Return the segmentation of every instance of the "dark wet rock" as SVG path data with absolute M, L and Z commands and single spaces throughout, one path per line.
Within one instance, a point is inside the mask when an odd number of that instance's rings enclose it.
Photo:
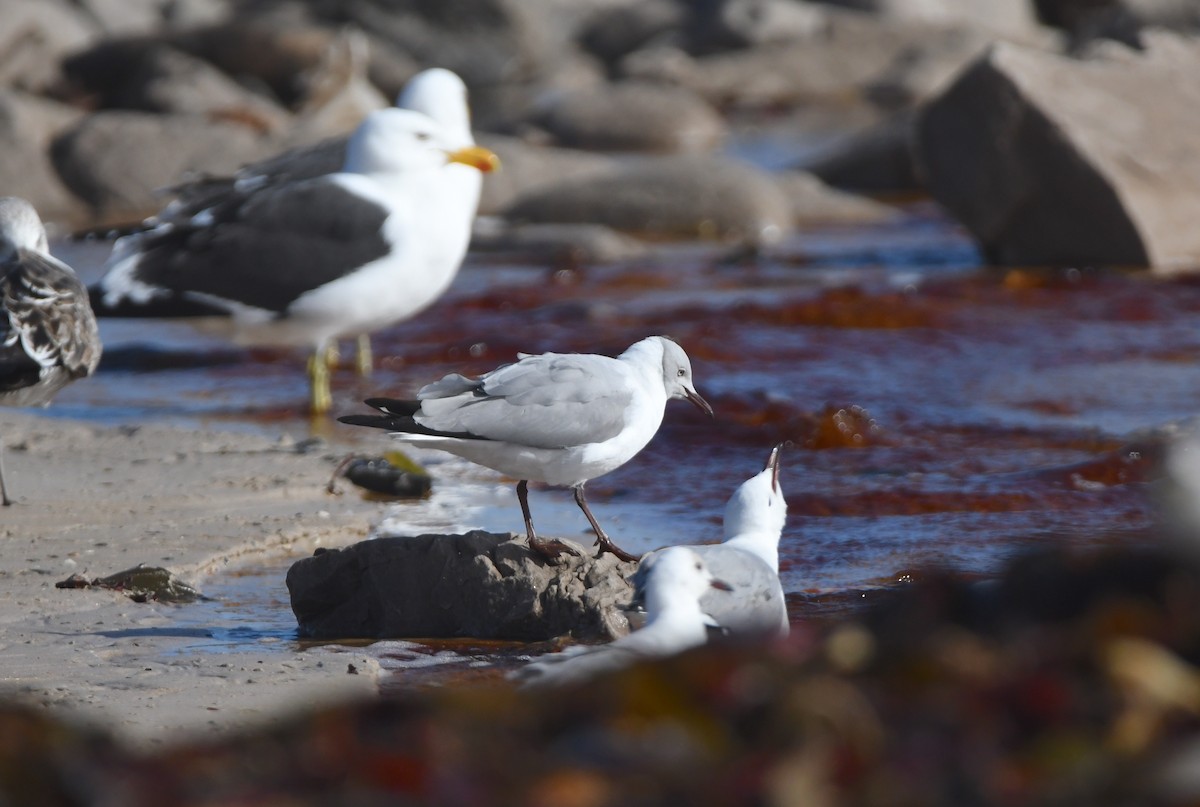
M 287 583 L 301 636 L 308 638 L 472 637 L 481 639 L 544 640 L 569 634 L 580 640 L 611 639 L 628 632 L 628 622 L 619 607 L 629 602 L 631 590 L 626 578 L 635 568 L 608 554 L 597 560 L 580 546 L 581 557 L 563 557 L 561 564 L 553 566 L 531 553 L 523 537 L 474 531 L 464 534 L 381 537 L 338 550 L 321 551 L 292 565 L 288 572 Z
M 236 0 L 169 0 L 162 9 L 164 26 L 168 29 L 181 31 L 204 26 L 222 24 L 228 21 L 235 9 Z
M 639 2 L 600 9 L 588 20 L 579 33 L 579 43 L 590 53 L 611 65 L 628 54 L 656 42 L 669 41 L 680 44 L 680 30 L 686 21 L 687 9 L 675 0 L 643 0 Z
M 865 193 L 915 192 L 923 190 L 923 184 L 917 173 L 912 148 L 912 115 L 903 112 L 867 129 L 850 134 L 825 150 L 815 159 L 802 163 L 799 167 L 815 175 L 830 185 L 840 188 Z
M 1034 0 L 1042 22 L 1065 30 L 1069 34 L 1073 47 L 1078 49 L 1097 39 L 1112 39 L 1140 48 L 1142 31 L 1153 26 L 1180 31 L 1195 32 L 1200 29 L 1200 5 L 1190 0 Z
M 790 231 L 793 208 L 771 176 L 750 165 L 721 157 L 663 157 L 634 160 L 605 173 L 562 182 L 522 196 L 506 212 L 507 217 L 516 222 L 598 223 L 637 235 L 665 238 L 701 238 L 761 245 L 777 242 Z
M 945 93 L 927 106 L 917 120 L 916 146 L 931 193 L 971 231 L 993 263 L 1015 265 L 1112 265 L 1151 266 L 1163 273 L 1200 266 L 1200 230 L 1191 224 L 1200 218 L 1200 154 L 1193 133 L 1200 128 L 1200 85 L 1190 79 L 1200 71 L 1200 43 L 1161 33 L 1144 56 L 1122 49 L 1101 60 L 1079 61 L 1011 45 L 999 45 L 969 68 Z
M 488 253 L 491 260 L 504 260 L 563 268 L 612 263 L 631 260 L 645 254 L 648 250 L 644 243 L 605 226 L 597 224 L 538 224 L 514 225 L 498 219 L 485 219 L 477 222 L 471 241 L 471 251 Z
M 55 84 L 60 77 L 59 62 L 66 55 L 91 44 L 100 34 L 98 28 L 64 0 L 0 0 L 0 75 L 0 86 L 38 92 Z
M 980 28 L 989 32 L 1011 37 L 1039 35 L 1039 22 L 1033 0 L 833 0 L 836 4 L 900 20 L 911 20 L 942 25 L 956 25 Z
M 369 113 L 391 105 L 394 101 L 381 94 L 370 79 L 369 39 L 360 32 L 346 29 L 333 41 L 321 61 L 305 75 L 301 100 L 294 123 L 286 132 L 283 142 L 289 146 L 316 143 L 335 136 L 349 136 Z
M 333 477 L 341 476 L 353 484 L 369 492 L 392 498 L 422 498 L 429 494 L 433 482 L 429 475 L 398 467 L 390 462 L 386 457 L 352 457 L 339 465 Z M 335 493 L 334 478 L 330 480 L 329 490 Z
M 823 32 L 806 39 L 693 58 L 678 49 L 661 48 L 635 52 L 624 58 L 618 68 L 624 76 L 689 86 L 717 106 L 773 107 L 825 102 L 863 96 L 884 107 L 900 109 L 930 95 L 964 65 L 984 50 L 993 38 L 974 28 L 938 26 L 902 21 L 834 9 Z
M 477 140 L 497 154 L 501 162 L 501 170 L 490 173 L 484 179 L 479 209 L 481 215 L 494 214 L 506 209 L 517 199 L 562 181 L 572 179 L 581 179 L 599 174 L 612 167 L 615 161 L 609 156 L 578 150 L 533 145 L 518 138 L 489 134 L 477 134 Z
M 370 83 L 387 98 L 394 101 L 407 83 L 421 68 L 421 64 L 411 54 L 389 41 L 370 32 L 366 32 L 368 44 L 367 54 L 368 62 L 367 69 Z
M 81 13 L 93 21 L 105 36 L 116 36 L 149 33 L 158 29 L 163 20 L 164 0 L 73 0 Z
M 144 217 L 158 210 L 161 201 L 156 191 L 177 182 L 190 172 L 229 174 L 241 165 L 261 156 L 270 145 L 244 126 L 215 122 L 195 115 L 159 115 L 141 112 L 113 110 L 91 115 L 56 139 L 51 150 L 53 162 L 64 183 L 91 207 L 98 218 Z
M 895 218 L 899 213 L 898 209 L 865 197 L 838 190 L 827 185 L 819 178 L 807 172 L 792 171 L 777 175 L 776 180 L 792 204 L 794 218 L 797 224 L 840 223 L 844 224 L 877 222 Z
M 692 91 L 682 88 L 639 82 L 619 82 L 571 92 L 554 93 L 543 101 L 534 122 L 550 133 L 561 146 L 585 149 L 636 152 L 704 152 L 715 148 L 725 136 L 725 127 L 722 119 L 710 105 Z
M 292 120 L 287 111 L 266 97 L 249 91 L 207 62 L 167 45 L 126 40 L 103 44 L 64 61 L 64 71 L 71 80 L 98 98 L 102 106 L 155 112 L 199 114 L 244 124 L 262 133 L 280 130 Z
M 703 53 L 754 47 L 770 43 L 791 42 L 808 39 L 823 32 L 828 25 L 828 15 L 826 6 L 800 0 L 700 0 L 691 4 L 692 13 L 687 26 L 687 44 L 691 53 Z
M 58 134 L 73 125 L 80 119 L 81 113 L 76 110 L 42 98 L 14 91 L 0 91 L 0 141 L 5 145 L 0 151 L 0 186 L 5 194 L 20 196 L 30 201 L 43 217 L 50 220 L 59 219 L 76 220 L 84 215 L 84 206 L 72 195 L 61 181 L 48 156 L 50 144 Z
M 298 4 L 278 4 L 264 12 L 239 14 L 227 22 L 178 33 L 171 38 L 172 44 L 214 65 L 224 73 L 242 80 L 261 82 L 285 105 L 290 106 L 302 98 L 307 89 L 306 76 L 320 65 L 338 36 L 337 29 L 311 22 L 306 6 Z
M 151 602 L 188 603 L 204 598 L 198 590 L 178 578 L 173 572 L 163 567 L 140 565 L 104 577 L 89 579 L 77 573 L 55 584 L 57 589 L 98 588 L 113 590 L 124 594 L 136 602 Z
M 423 64 L 436 64 L 455 71 L 471 87 L 526 80 L 545 74 L 569 36 L 569 31 L 563 29 L 551 2 L 525 0 L 429 0 L 403 5 L 377 0 L 364 0 L 347 8 L 349 21 L 381 38 L 391 42 Z

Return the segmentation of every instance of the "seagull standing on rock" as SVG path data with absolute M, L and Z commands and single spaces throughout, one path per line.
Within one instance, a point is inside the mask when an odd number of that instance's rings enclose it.
M 0 321 L 0 405 L 19 407 L 47 405 L 58 391 L 72 381 L 92 374 L 98 365 L 102 350 L 98 328 L 88 301 L 88 292 L 70 267 L 50 255 L 45 229 L 34 207 L 18 197 L 4 197 L 0 199 L 0 302 L 4 309 Z M 0 501 L 5 507 L 12 504 L 7 492 L 0 463 Z
M 708 592 L 701 602 L 702 606 L 721 626 L 726 633 L 735 638 L 757 638 L 788 635 L 790 628 L 784 593 L 779 576 L 778 546 L 786 518 L 786 505 L 779 482 L 780 454 L 782 446 L 775 446 L 763 471 L 741 484 L 727 503 L 724 519 L 725 540 L 719 544 L 690 546 L 704 561 L 714 574 L 730 584 L 730 592 Z M 634 602 L 644 599 L 649 580 L 669 549 L 646 554 L 633 578 L 635 589 Z
M 234 191 L 189 218 L 169 218 L 153 228 L 118 240 L 108 264 L 108 271 L 93 289 L 93 304 L 102 316 L 200 317 L 197 323 L 249 346 L 306 346 L 314 350 L 309 365 L 312 412 L 323 413 L 331 406 L 327 352 L 337 338 L 364 335 L 415 315 L 442 295 L 456 275 L 467 248 L 479 193 L 477 184 L 463 183 L 459 171 L 488 172 L 498 165 L 495 155 L 479 146 L 462 146 L 462 136 L 419 112 L 391 107 L 370 113 L 348 141 L 342 172 L 291 182 L 235 183 Z
M 730 585 L 716 578 L 696 552 L 686 547 L 672 547 L 660 552 L 652 570 L 645 578 L 645 603 L 648 616 L 644 627 L 609 644 L 596 647 L 579 647 L 537 659 L 511 675 L 527 687 L 568 685 L 586 682 L 599 675 L 623 669 L 639 662 L 669 657 L 706 643 L 709 627 L 720 627 L 701 605 L 701 597 L 713 589 L 728 590 Z
M 338 418 L 341 422 L 390 430 L 396 438 L 416 446 L 440 449 L 520 480 L 516 488 L 530 547 L 550 561 L 572 550 L 562 541 L 540 539 L 535 533 L 527 497 L 528 480 L 572 488 L 577 503 L 596 534 L 599 553 L 611 552 L 627 562 L 638 559 L 615 545 L 593 517 L 584 495 L 585 482 L 621 467 L 647 445 L 661 425 L 666 403 L 672 398 L 686 399 L 712 417 L 712 408 L 694 389 L 690 359 L 679 345 L 667 337 L 653 336 L 637 342 L 616 358 L 593 354 L 520 354 L 517 362 L 502 366 L 475 379 L 452 373 L 418 391 L 416 401 L 378 398 L 365 401 L 384 415 L 354 415 Z

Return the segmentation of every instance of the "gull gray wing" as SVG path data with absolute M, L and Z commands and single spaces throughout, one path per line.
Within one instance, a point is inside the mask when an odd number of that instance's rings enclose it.
M 611 644 L 597 647 L 570 648 L 560 653 L 540 657 L 512 674 L 511 678 L 528 688 L 569 686 L 586 682 L 604 674 L 615 672 L 632 666 L 640 660 L 653 657 L 619 645 Z
M 87 290 L 71 270 L 52 257 L 23 250 L 18 252 L 17 259 L 8 264 L 2 279 L 3 303 L 7 316 L 6 327 L 0 328 L 6 360 L 18 350 L 41 369 L 62 367 L 71 379 L 89 375 L 98 366 L 101 350 L 98 328 L 89 304 Z
M 633 398 L 634 388 L 623 364 L 611 358 L 584 354 L 541 354 L 498 368 L 475 381 L 459 376 L 449 376 L 422 389 L 418 394 L 422 406 L 414 420 L 426 428 L 540 448 L 558 448 L 605 441 L 619 434 L 626 424 L 626 412 Z
M 778 576 L 764 560 L 750 553 L 722 544 L 690 546 L 702 559 L 714 577 L 730 585 L 731 591 L 712 589 L 704 593 L 700 599 L 701 607 L 728 635 L 737 638 L 763 637 L 788 634 L 789 626 L 785 596 Z M 634 603 L 642 602 L 646 583 L 658 553 L 651 553 L 643 557 L 631 581 L 634 587 Z

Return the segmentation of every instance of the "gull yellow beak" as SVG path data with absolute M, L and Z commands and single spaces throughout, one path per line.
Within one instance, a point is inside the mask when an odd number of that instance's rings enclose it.
M 488 173 L 500 169 L 500 161 L 497 155 L 487 148 L 475 145 L 463 148 L 449 153 L 447 159 L 448 163 L 457 163 L 470 166 L 475 168 L 483 173 Z

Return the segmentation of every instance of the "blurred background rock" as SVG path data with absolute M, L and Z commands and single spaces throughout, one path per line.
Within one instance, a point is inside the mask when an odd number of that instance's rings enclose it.
M 488 247 L 552 240 L 544 225 L 566 224 L 565 242 L 585 223 L 643 238 L 717 238 L 762 247 L 786 238 L 793 223 L 863 221 L 895 215 L 894 204 L 931 194 L 971 231 L 995 263 L 1107 263 L 1193 269 L 1199 251 L 1160 210 L 1198 197 L 1186 126 L 1197 63 L 1192 35 L 1200 21 L 1200 3 L 1189 0 L 584 0 L 314 0 L 0 0 L 0 187 L 31 199 L 46 218 L 67 228 L 126 224 L 152 214 L 168 200 L 164 188 L 348 133 L 367 111 L 388 104 L 415 71 L 435 64 L 458 72 L 470 87 L 479 139 L 500 153 L 507 169 L 488 180 L 482 204 Z M 1123 150 L 1148 150 L 1152 182 L 1112 175 Z M 1029 93 L 1013 92 L 1016 63 L 1054 65 Z M 1088 114 L 1046 114 L 1084 89 Z M 1096 155 L 1087 144 L 1124 136 L 1111 160 Z M 1046 119 L 1044 137 L 1013 124 L 1039 116 Z M 1103 186 L 1112 205 L 1075 206 Z M 1083 245 L 1096 231 L 1116 233 L 1112 245 Z M 1045 165 L 1055 166 L 1054 182 L 1041 183 Z M 522 227 L 543 226 L 523 242 Z M 1002 40 L 1004 57 L 989 53 Z

